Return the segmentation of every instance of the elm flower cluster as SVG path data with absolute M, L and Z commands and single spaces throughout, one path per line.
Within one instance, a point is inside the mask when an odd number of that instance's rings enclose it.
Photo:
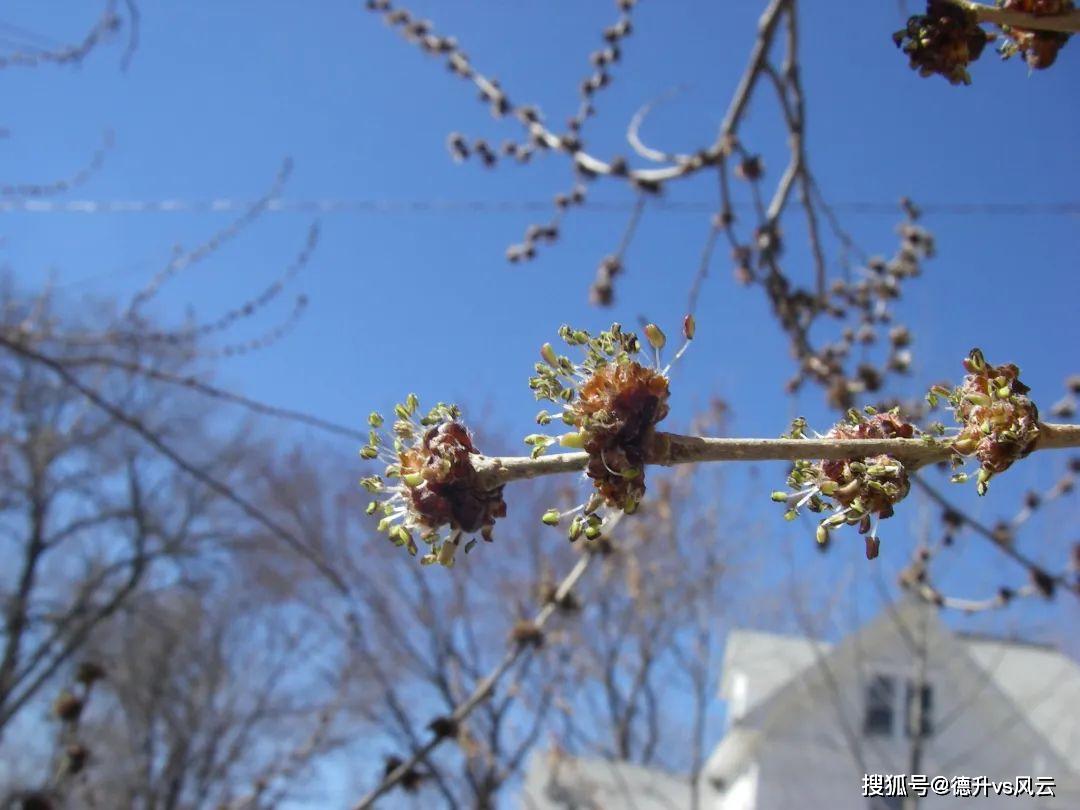
M 459 546 L 464 538 L 477 534 L 490 543 L 496 520 L 506 515 L 503 487 L 485 488 L 480 485 L 472 457 L 480 455 L 468 430 L 460 420 L 460 410 L 454 405 L 439 403 L 424 416 L 417 418 L 419 400 L 411 393 L 404 402 L 395 406 L 395 419 L 391 426 L 392 442 L 378 431 L 385 424 L 382 415 L 373 412 L 369 418 L 369 443 L 360 450 L 361 458 L 382 461 L 387 465 L 383 474 L 365 477 L 360 484 L 378 498 L 368 503 L 367 515 L 382 514 L 377 528 L 414 557 L 420 552 L 415 536 L 429 547 L 419 561 L 425 565 L 437 562 L 446 567 L 452 567 Z M 469 552 L 477 541 L 475 536 L 466 541 L 465 552 Z
M 948 0 L 928 0 L 926 14 L 910 16 L 905 28 L 893 34 L 894 43 L 909 57 L 910 67 L 924 77 L 936 74 L 942 75 L 952 84 L 970 84 L 971 80 L 967 68 L 968 64 L 978 59 L 991 37 L 981 28 L 974 13 Z
M 575 430 L 557 437 L 534 433 L 525 439 L 535 459 L 553 445 L 585 450 L 589 457 L 586 472 L 595 490 L 586 502 L 564 513 L 551 509 L 543 515 L 543 522 L 555 527 L 563 518 L 573 516 L 568 533 L 572 541 L 583 535 L 589 540 L 599 538 L 605 515 L 617 512 L 634 513 L 646 491 L 645 468 L 656 425 L 668 415 L 669 373 L 672 364 L 686 351 L 694 335 L 695 323 L 690 315 L 683 323 L 684 343 L 669 364 L 662 366 L 662 351 L 667 341 L 663 332 L 654 324 L 645 325 L 643 332 L 654 359 L 648 366 L 637 359 L 644 348 L 636 333 L 624 331 L 618 322 L 597 336 L 563 325 L 558 334 L 569 347 L 581 347 L 586 357 L 578 365 L 546 343 L 541 350 L 542 362 L 535 364 L 536 375 L 529 380 L 537 399 L 552 401 L 563 408 L 558 412 L 540 411 L 536 422 L 545 426 L 558 419 Z
M 1006 59 L 1021 53 L 1029 67 L 1033 69 L 1046 69 L 1055 62 L 1059 50 L 1066 44 L 1070 36 L 1067 32 L 1031 30 L 1004 25 L 1000 27 L 1005 36 L 998 48 L 1000 55 Z M 1049 16 L 1063 14 L 1074 9 L 1073 0 L 999 0 L 998 5 L 1007 10 L 1027 13 L 1037 16 Z
M 831 530 L 846 525 L 855 525 L 865 537 L 867 559 L 873 559 L 879 554 L 880 542 L 877 530 L 879 520 L 893 516 L 895 504 L 907 496 L 910 488 L 907 472 L 900 461 L 887 454 L 863 459 L 805 460 L 796 461 L 788 478 L 791 493 L 780 491 L 772 493 L 772 500 L 786 504 L 785 518 L 792 521 L 803 506 L 818 514 L 830 509 L 832 513 L 820 521 L 816 533 L 817 542 L 827 544 Z M 901 417 L 898 408 L 880 413 L 868 407 L 863 415 L 855 410 L 849 411 L 846 420 L 834 426 L 824 437 L 837 440 L 915 438 L 916 428 Z M 805 439 L 806 420 L 796 419 L 788 438 Z
M 948 401 L 961 428 L 949 446 L 960 456 L 974 456 L 981 464 L 976 477 L 978 495 L 985 495 L 991 476 L 1004 472 L 1017 460 L 1026 456 L 1034 449 L 1039 437 L 1039 416 L 1037 408 L 1027 395 L 1030 389 L 1019 380 L 1019 368 L 1013 364 L 994 366 L 987 363 L 981 351 L 976 347 L 962 363 L 968 372 L 961 385 L 951 390 L 938 386 L 933 387 L 927 397 L 933 407 L 941 397 Z M 964 482 L 969 477 L 961 473 L 953 476 L 953 481 Z

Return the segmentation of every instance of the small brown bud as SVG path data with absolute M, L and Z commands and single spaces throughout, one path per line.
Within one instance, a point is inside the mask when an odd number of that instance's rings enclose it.
M 76 673 L 76 681 L 87 686 L 105 678 L 106 672 L 104 668 L 99 664 L 93 661 L 85 661 L 79 664 Z
M 53 704 L 53 713 L 56 718 L 64 722 L 74 722 L 78 720 L 84 708 L 84 701 L 80 698 L 69 691 L 65 690 L 56 698 Z
M 880 549 L 880 541 L 878 537 L 865 536 L 866 556 L 867 560 L 873 560 L 878 556 Z
M 1044 570 L 1040 568 L 1032 568 L 1030 572 L 1032 583 L 1041 595 L 1047 599 L 1051 599 L 1055 596 L 1056 583 L 1053 577 Z
M 79 773 L 84 769 L 89 758 L 89 751 L 84 745 L 77 743 L 66 746 L 62 767 L 67 774 L 74 775 Z
M 754 155 L 746 158 L 736 165 L 735 172 L 737 178 L 752 182 L 758 180 L 763 176 L 764 168 L 763 163 L 760 156 Z
M 688 314 L 684 317 L 683 328 L 684 337 L 688 340 L 693 340 L 696 332 L 696 323 L 693 315 Z
M 436 718 L 429 723 L 428 728 L 435 736 L 442 738 L 452 738 L 457 736 L 460 728 L 458 721 L 452 717 L 448 716 L 441 716 Z
M 523 646 L 539 647 L 543 645 L 544 639 L 544 635 L 542 629 L 530 620 L 522 619 L 517 621 L 511 631 L 510 636 L 513 641 Z

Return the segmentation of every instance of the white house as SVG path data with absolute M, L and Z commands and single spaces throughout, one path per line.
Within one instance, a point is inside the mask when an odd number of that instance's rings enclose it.
M 1080 808 L 1080 666 L 1051 647 L 955 634 L 941 622 L 937 610 L 910 599 L 888 609 L 856 633 L 833 645 L 804 638 L 752 631 L 732 631 L 727 640 L 719 695 L 727 704 L 727 729 L 702 773 L 700 810 L 784 810 L 803 807 L 836 810 L 888 810 L 901 807 L 902 797 L 868 793 L 894 793 L 898 775 L 918 774 L 927 777 L 927 795 L 918 802 L 920 810 L 956 807 L 961 800 L 982 808 Z M 522 806 L 531 810 L 592 810 L 688 808 L 690 792 L 686 780 L 622 764 L 574 760 L 557 768 L 535 760 L 528 776 Z M 1018 776 L 1020 788 L 1043 793 L 1049 778 L 1055 796 L 1005 795 L 1016 789 Z M 956 798 L 966 788 L 965 777 L 978 798 Z M 947 795 L 934 795 L 944 784 Z
M 520 810 L 686 810 L 691 804 L 691 791 L 687 780 L 678 776 L 624 762 L 563 756 L 556 752 L 544 752 L 532 758 L 520 799 Z

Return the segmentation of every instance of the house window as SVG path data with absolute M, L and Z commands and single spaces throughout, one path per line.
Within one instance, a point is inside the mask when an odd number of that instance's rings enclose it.
M 922 684 L 921 689 L 913 681 L 908 681 L 906 692 L 906 734 L 910 737 L 916 736 L 921 722 L 921 737 L 929 737 L 933 731 L 933 694 L 932 687 L 928 684 Z
M 863 731 L 868 736 L 892 736 L 893 730 L 894 704 L 896 695 L 895 680 L 889 675 L 874 675 L 867 685 Z

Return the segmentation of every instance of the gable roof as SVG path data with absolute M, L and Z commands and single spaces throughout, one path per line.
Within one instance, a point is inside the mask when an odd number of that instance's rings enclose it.
M 967 638 L 960 635 L 970 655 L 995 684 L 1026 716 L 1031 724 L 1067 763 L 1080 763 L 1080 721 L 1076 718 L 1080 711 L 1080 665 L 1056 649 L 1037 645 L 982 638 Z
M 1080 665 L 1053 648 L 1021 642 L 954 635 L 942 622 L 937 610 L 912 597 L 888 607 L 866 625 L 834 645 L 810 639 L 755 631 L 732 631 L 725 649 L 721 696 L 731 700 L 736 670 L 762 681 L 752 690 L 747 704 L 712 755 L 707 772 L 722 779 L 731 779 L 762 743 L 773 718 L 791 716 L 788 711 L 810 682 L 828 676 L 829 666 L 865 649 L 879 649 L 887 634 L 910 633 L 917 623 L 925 621 L 927 644 L 949 646 L 957 655 L 948 667 L 955 672 L 978 673 L 1010 708 L 1016 723 L 1030 727 L 1062 761 L 1076 770 L 1080 759 L 1080 717 L 1075 708 L 1080 705 Z
M 578 758 L 555 751 L 537 752 L 531 757 L 522 794 L 521 807 L 525 810 L 650 810 L 683 810 L 690 805 L 690 786 L 687 779 L 661 770 L 624 762 L 593 758 Z
M 812 665 L 819 655 L 830 650 L 832 645 L 803 637 L 748 630 L 731 630 L 728 635 L 723 658 L 720 691 L 721 698 L 730 701 L 735 697 L 736 685 L 734 681 L 736 674 L 745 674 L 751 690 L 745 697 L 744 714 L 773 695 L 776 691 Z

